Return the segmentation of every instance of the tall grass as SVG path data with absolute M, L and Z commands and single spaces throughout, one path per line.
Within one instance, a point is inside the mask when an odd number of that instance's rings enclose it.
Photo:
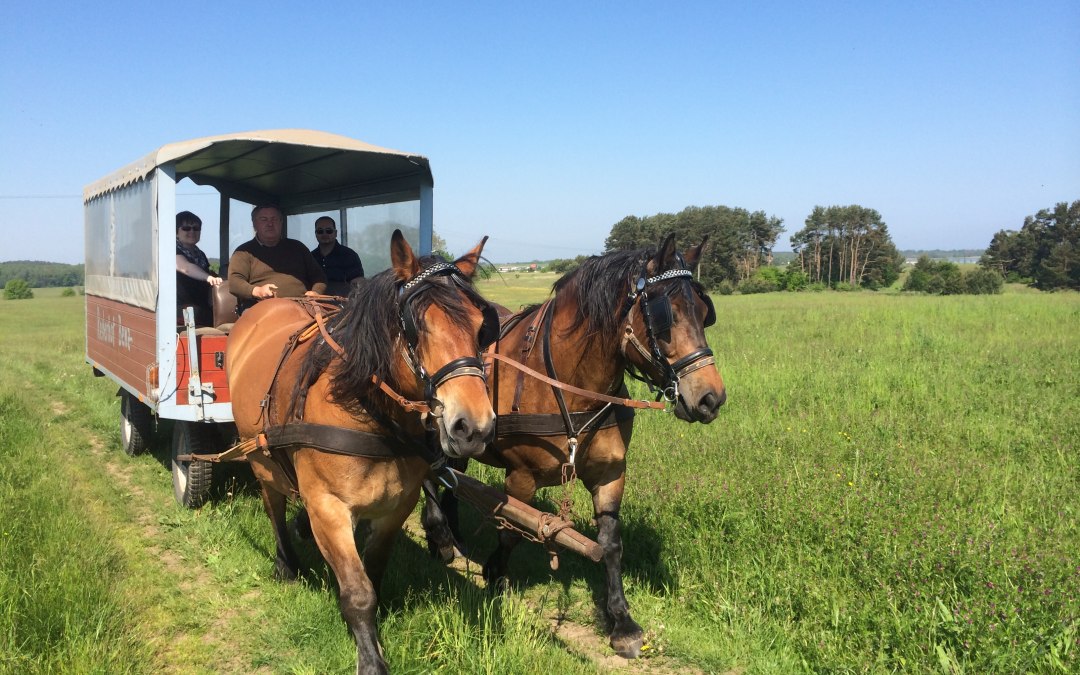
M 1080 301 L 1077 295 L 938 298 L 860 294 L 784 295 L 718 298 L 719 323 L 708 333 L 729 389 L 729 402 L 711 427 L 675 427 L 662 417 L 642 417 L 635 429 L 625 521 L 660 538 L 659 555 L 649 555 L 631 602 L 648 605 L 669 628 L 666 638 L 672 649 L 696 653 L 715 668 L 750 663 L 781 673 L 796 663 L 811 671 L 964 669 L 970 672 L 1024 672 L 1076 668 L 1080 611 L 1080 537 L 1077 530 L 1077 442 L 1080 437 Z
M 768 673 L 815 672 L 1075 672 L 1080 666 L 1080 551 L 1077 446 L 1080 435 L 1080 297 L 1074 294 L 944 297 L 820 293 L 716 297 L 719 322 L 707 332 L 729 390 L 729 401 L 711 426 L 688 425 L 662 413 L 639 413 L 630 452 L 623 524 L 628 597 L 648 640 L 642 670 Z M 153 453 L 133 460 L 119 452 L 115 385 L 92 377 L 82 359 L 82 298 L 47 297 L 0 303 L 0 669 L 6 672 L 348 672 L 356 653 L 338 612 L 332 576 L 309 547 L 302 552 L 313 571 L 292 586 L 271 580 L 273 541 L 247 470 L 238 466 L 217 482 L 212 503 L 195 513 L 174 506 L 166 464 L 168 427 L 164 424 Z M 584 652 L 604 653 L 603 576 L 599 567 L 566 554 L 554 574 L 538 547 L 523 544 L 511 560 L 516 588 L 505 598 L 476 588 L 476 565 L 466 575 L 437 566 L 413 537 L 401 537 L 384 584 L 380 634 L 394 672 L 596 672 L 604 669 Z M 523 273 L 497 294 L 483 281 L 482 291 L 510 308 L 544 299 L 551 281 Z M 553 636 L 550 622 L 558 618 L 593 627 L 595 644 L 586 649 Z M 581 528 L 591 533 L 589 497 L 577 486 L 574 510 Z M 493 544 L 491 530 L 483 527 L 469 542 L 481 553 Z M 496 483 L 498 471 L 474 466 L 471 472 Z M 466 534 L 481 526 L 466 509 Z

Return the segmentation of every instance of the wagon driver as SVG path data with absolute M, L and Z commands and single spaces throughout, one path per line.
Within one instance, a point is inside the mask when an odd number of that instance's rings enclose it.
M 252 211 L 253 239 L 238 246 L 231 257 L 229 265 L 229 291 L 238 298 L 238 306 L 248 307 L 258 300 L 276 297 L 293 297 L 321 295 L 326 292 L 326 278 L 323 270 L 303 243 L 283 236 L 285 216 L 277 205 L 258 205 Z

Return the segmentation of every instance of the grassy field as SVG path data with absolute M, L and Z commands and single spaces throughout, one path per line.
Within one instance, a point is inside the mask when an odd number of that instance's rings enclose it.
M 382 639 L 394 672 L 591 673 L 620 668 L 644 672 L 790 673 L 795 672 L 1076 672 L 1080 667 L 1080 467 L 1080 295 L 1069 294 L 933 297 L 860 293 L 716 296 L 718 323 L 707 333 L 728 386 L 729 400 L 711 426 L 687 425 L 664 413 L 641 414 L 636 425 L 623 516 L 628 599 L 647 635 L 646 657 L 637 663 L 619 662 L 607 647 L 595 602 L 603 587 L 599 567 L 567 555 L 553 574 L 541 550 L 523 545 L 515 555 L 516 587 L 501 597 L 480 588 L 476 567 L 446 570 L 429 559 L 414 533 L 401 538 L 383 590 Z M 355 651 L 337 609 L 331 576 L 308 550 L 314 571 L 298 584 L 272 581 L 272 536 L 245 466 L 234 466 L 217 479 L 212 503 L 195 513 L 176 507 L 166 466 L 168 424 L 160 425 L 155 452 L 133 460 L 120 453 L 115 385 L 93 377 L 83 360 L 83 298 L 38 291 L 32 301 L 0 301 L 0 672 L 350 672 Z M 544 299 L 554 276 L 522 273 L 483 281 L 485 295 L 511 308 Z M 579 487 L 574 508 L 582 530 L 590 532 L 588 499 Z M 485 551 L 493 536 L 473 516 L 465 525 Z M 473 467 L 472 472 L 495 483 L 494 470 Z

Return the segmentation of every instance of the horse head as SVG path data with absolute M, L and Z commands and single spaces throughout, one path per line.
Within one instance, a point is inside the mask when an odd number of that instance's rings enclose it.
M 631 280 L 628 340 L 636 349 L 626 349 L 625 353 L 632 365 L 663 390 L 666 397 L 674 402 L 676 416 L 684 421 L 708 423 L 715 419 L 719 408 L 726 401 L 726 390 L 705 337 L 705 328 L 715 323 L 715 311 L 712 301 L 701 285 L 693 279 L 693 273 L 707 239 L 681 253 L 676 250 L 674 234 L 669 234 L 636 277 Z M 636 332 L 647 337 L 644 344 L 633 336 Z
M 392 274 L 396 276 L 403 359 L 397 359 L 394 376 L 405 396 L 427 400 L 442 451 L 450 457 L 471 457 L 483 451 L 494 435 L 495 414 L 489 401 L 480 353 L 497 335 L 498 321 L 495 311 L 471 286 L 487 236 L 483 238 L 472 250 L 452 263 L 417 256 L 400 231 L 394 231 L 391 243 Z

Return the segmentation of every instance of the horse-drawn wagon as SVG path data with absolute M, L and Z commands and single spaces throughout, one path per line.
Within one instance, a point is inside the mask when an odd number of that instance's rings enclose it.
M 394 535 L 417 502 L 422 481 L 435 472 L 443 483 L 509 526 L 483 570 L 490 582 L 505 576 L 509 553 L 522 535 L 564 545 L 605 564 L 612 646 L 625 657 L 639 654 L 644 633 L 630 615 L 622 588 L 619 516 L 633 408 L 665 405 L 629 399 L 622 379 L 628 371 L 658 390 L 685 422 L 712 422 L 726 395 L 703 331 L 717 318 L 711 300 L 693 275 L 705 241 L 679 252 L 671 234 L 656 247 L 597 256 L 556 284 L 551 300 L 503 322 L 472 285 L 486 239 L 453 263 L 432 256 L 432 176 L 426 158 L 319 132 L 288 130 L 218 136 L 169 145 L 85 188 L 87 357 L 95 372 L 119 384 L 123 445 L 130 455 L 146 449 L 154 415 L 174 421 L 171 451 L 175 496 L 183 505 L 196 506 L 206 499 L 213 463 L 228 456 L 246 457 L 254 470 L 277 541 L 275 575 L 293 579 L 298 568 L 285 520 L 285 499 L 297 494 L 304 500 L 317 544 L 338 579 L 342 613 L 357 640 L 358 662 L 377 672 L 385 668 L 375 629 L 375 596 Z M 236 320 L 235 301 L 223 285 L 215 289 L 212 326 L 197 326 L 190 307 L 178 314 L 175 247 L 166 227 L 183 204 L 178 187 L 186 181 L 213 189 L 219 197 L 217 254 L 225 277 L 230 251 L 252 236 L 244 215 L 253 205 L 277 204 L 302 242 L 320 216 L 331 215 L 368 270 L 386 270 L 355 286 L 339 311 L 319 299 L 265 299 Z M 578 536 L 565 512 L 555 520 L 526 505 L 539 486 L 569 484 L 577 478 L 592 492 L 600 545 Z M 507 495 L 498 493 L 445 465 L 472 456 L 507 470 Z M 432 551 L 445 554 L 449 537 L 432 499 L 423 518 Z M 368 525 L 363 561 L 356 550 L 355 527 L 360 520 Z
M 247 212 L 256 204 L 276 203 L 287 217 L 286 235 L 314 245 L 313 222 L 325 214 L 336 219 L 342 242 L 357 250 L 367 270 L 376 272 L 389 266 L 388 242 L 392 231 L 399 228 L 419 254 L 430 253 L 432 240 L 432 176 L 428 160 L 420 155 L 378 147 L 338 135 L 304 130 L 269 130 L 209 137 L 169 144 L 87 186 L 84 191 L 86 274 L 86 359 L 97 375 L 108 377 L 119 386 L 122 441 L 125 452 L 136 455 L 146 448 L 154 428 L 154 417 L 175 421 L 171 447 L 175 497 L 183 504 L 197 507 L 209 492 L 212 464 L 191 457 L 223 450 L 234 437 L 232 399 L 224 369 L 227 331 L 235 316 L 235 302 L 224 283 L 213 291 L 214 326 L 198 326 L 178 312 L 174 237 L 169 237 L 176 214 L 197 201 L 196 196 L 217 195 L 216 213 L 199 213 L 207 225 L 217 222 L 216 236 L 203 239 L 209 257 L 219 259 L 221 277 L 227 278 L 229 257 L 234 247 L 253 236 Z

